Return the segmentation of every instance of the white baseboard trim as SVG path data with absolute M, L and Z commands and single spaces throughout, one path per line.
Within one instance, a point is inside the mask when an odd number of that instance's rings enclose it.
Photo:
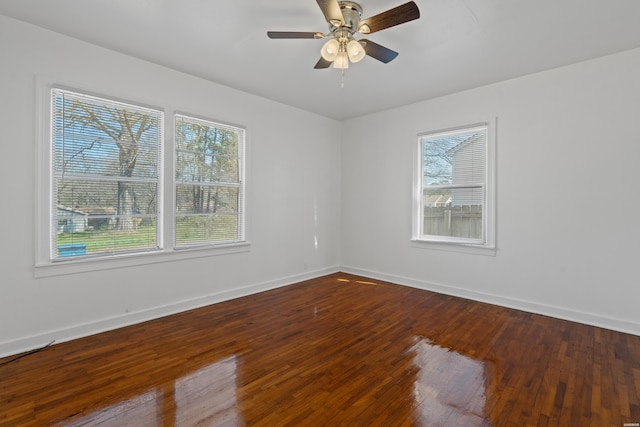
M 582 312 L 570 309 L 542 304 L 518 299 L 464 289 L 406 277 L 387 274 L 375 271 L 352 267 L 342 266 L 341 271 L 347 273 L 371 278 L 397 284 L 477 301 L 561 319 L 630 334 L 640 336 L 640 323 Z
M 149 309 L 133 312 L 82 324 L 50 331 L 19 339 L 0 343 L 0 358 L 18 354 L 43 347 L 52 341 L 56 344 L 136 324 L 193 309 L 285 286 L 337 272 L 343 272 L 411 287 L 515 309 L 640 336 L 640 327 L 639 323 L 553 306 L 464 289 L 411 278 L 383 273 L 376 271 L 346 266 L 329 267 L 224 291 Z
M 341 271 L 339 266 L 334 266 L 285 277 L 203 296 L 178 302 L 120 315 L 56 330 L 49 331 L 39 334 L 15 340 L 0 343 L 0 358 L 18 354 L 40 348 L 52 342 L 56 344 L 132 325 L 186 311 L 245 296 L 293 284 L 299 282 L 334 273 Z

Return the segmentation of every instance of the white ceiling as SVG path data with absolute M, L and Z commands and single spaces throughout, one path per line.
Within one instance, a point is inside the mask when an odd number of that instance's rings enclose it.
M 394 61 L 384 64 L 369 57 L 347 69 L 342 89 L 340 71 L 335 69 L 314 70 L 324 40 L 270 40 L 266 35 L 267 30 L 328 32 L 327 24 L 315 0 L 4 0 L 0 0 L 0 13 L 98 45 L 277 101 L 340 120 L 439 96 L 640 46 L 640 0 L 415 0 L 421 12 L 420 19 L 372 34 L 366 37 L 400 53 Z M 408 1 L 360 0 L 364 19 Z

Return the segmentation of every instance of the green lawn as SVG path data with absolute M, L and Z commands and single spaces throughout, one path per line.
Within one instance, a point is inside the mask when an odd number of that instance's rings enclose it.
M 109 252 L 117 250 L 152 248 L 156 247 L 156 229 L 155 225 L 140 227 L 132 232 L 104 231 L 100 230 L 71 233 L 63 233 L 57 235 L 57 245 L 60 246 L 70 244 L 85 244 L 87 254 L 96 253 Z
M 237 239 L 238 227 L 237 217 L 234 215 L 220 215 L 211 217 L 206 216 L 200 217 L 178 217 L 176 221 L 176 241 L 177 245 L 186 245 L 196 243 L 216 241 L 232 241 Z
M 139 226 L 134 232 L 120 232 L 113 230 L 98 230 L 70 233 L 62 233 L 57 235 L 57 247 L 72 244 L 86 244 L 86 254 L 95 254 L 126 250 L 149 249 L 157 248 L 156 225 Z M 178 217 L 176 227 L 176 244 L 185 245 L 202 243 L 232 241 L 237 239 L 238 223 L 235 215 L 223 215 L 214 217 Z

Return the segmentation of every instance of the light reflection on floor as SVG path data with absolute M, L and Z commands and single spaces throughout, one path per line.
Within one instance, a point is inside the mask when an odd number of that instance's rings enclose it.
M 486 383 L 484 363 L 470 358 L 452 350 L 441 347 L 432 343 L 429 339 L 418 337 L 415 344 L 410 350 L 414 355 L 414 363 L 419 370 L 417 376 L 414 387 L 414 395 L 417 405 L 417 417 L 422 425 L 451 425 L 478 426 L 483 425 L 486 399 L 485 391 Z
M 237 412 L 236 389 L 237 361 L 235 356 L 230 356 L 188 374 L 162 387 L 156 388 L 77 418 L 63 424 L 67 426 L 119 426 L 130 425 L 141 426 L 174 425 L 179 426 L 198 425 L 225 426 L 244 425 L 242 414 Z
M 236 376 L 237 362 L 235 356 L 230 356 L 182 378 L 175 382 L 176 421 L 176 425 L 242 425 L 241 416 L 237 411 L 236 392 Z
M 119 402 L 75 419 L 57 425 L 63 425 L 68 427 L 91 426 L 116 426 L 127 425 L 127 420 L 133 421 L 140 420 L 140 426 L 149 426 L 162 425 L 162 414 L 158 409 L 158 405 L 162 405 L 162 390 L 155 389 Z

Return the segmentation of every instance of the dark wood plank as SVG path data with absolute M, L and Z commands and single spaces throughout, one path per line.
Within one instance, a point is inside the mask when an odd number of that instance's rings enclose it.
M 58 345 L 11 362 L 9 357 L 0 362 L 0 426 L 40 426 L 44 425 L 91 426 L 153 425 L 278 426 L 358 425 L 375 426 L 615 426 L 640 422 L 640 337 L 340 273 Z

